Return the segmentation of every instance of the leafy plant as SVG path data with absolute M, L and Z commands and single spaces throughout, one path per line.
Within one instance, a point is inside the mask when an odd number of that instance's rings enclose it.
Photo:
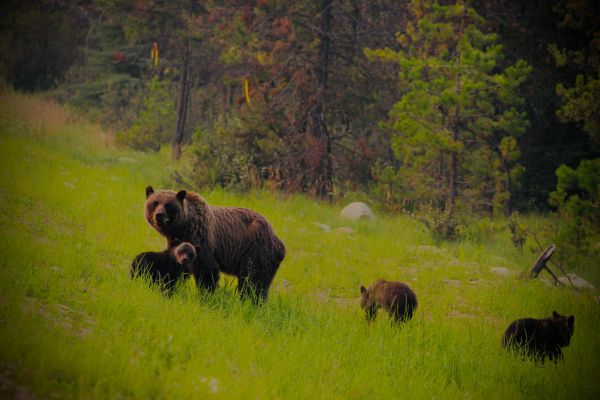
M 176 117 L 175 106 L 175 102 L 171 93 L 171 85 L 169 81 L 162 81 L 155 77 L 146 84 L 143 96 L 143 105 L 138 117 L 134 122 L 132 126 L 116 135 L 117 141 L 134 149 L 145 151 L 149 150 L 158 151 L 161 145 L 168 143 L 174 133 Z
M 560 223 L 556 239 L 557 243 L 568 259 L 577 261 L 582 257 L 600 257 L 600 159 L 593 160 L 582 160 L 577 168 L 573 169 L 565 165 L 561 165 L 556 172 L 558 180 L 556 190 L 550 194 L 549 203 L 556 208 Z

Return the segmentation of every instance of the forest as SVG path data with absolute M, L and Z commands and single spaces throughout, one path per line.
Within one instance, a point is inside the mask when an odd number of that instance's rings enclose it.
M 196 185 L 218 186 L 245 190 L 265 187 L 329 199 L 356 191 L 367 191 L 377 203 L 393 211 L 422 211 L 428 209 L 454 216 L 454 212 L 510 215 L 514 210 L 541 211 L 560 206 L 564 191 L 588 192 L 592 198 L 597 188 L 570 187 L 566 174 L 585 174 L 598 155 L 598 4 L 593 1 L 526 2 L 510 1 L 476 1 L 444 5 L 428 1 L 324 1 L 305 4 L 283 1 L 200 2 L 192 0 L 178 2 L 150 1 L 7 1 L 2 6 L 2 77 L 6 84 L 23 91 L 51 90 L 56 97 L 111 130 L 122 144 L 142 151 L 156 151 L 162 146 L 172 146 L 173 157 L 179 158 L 183 146 L 190 146 L 189 169 L 183 177 Z M 560 176 L 568 188 L 556 187 Z M 577 170 L 583 160 L 591 165 Z
M 147 153 L 168 147 L 176 160 L 183 156 L 186 164 L 175 175 L 176 180 L 194 187 L 220 187 L 241 192 L 256 189 L 305 194 L 328 202 L 363 192 L 379 209 L 416 215 L 443 239 L 457 238 L 470 217 L 516 216 L 524 212 L 556 212 L 556 240 L 567 253 L 598 256 L 600 148 L 599 5 L 594 1 L 469 1 L 465 2 L 325 0 L 312 2 L 262 1 L 58 1 L 3 1 L 0 22 L 2 60 L 0 74 L 4 85 L 22 91 L 43 91 L 112 132 L 119 144 Z
M 301 2 L 282 0 L 6 0 L 0 5 L 0 249 L 0 398 L 503 398 L 599 398 L 600 252 L 600 2 L 589 0 L 320 0 Z M 134 255 L 165 248 L 165 238 L 144 213 L 149 188 L 200 193 L 209 205 L 250 209 L 270 224 L 284 245 L 271 276 L 269 297 L 260 306 L 236 294 L 236 277 L 226 274 L 208 290 L 183 277 L 167 295 L 146 277 L 132 280 Z M 511 321 L 526 317 L 551 319 L 560 314 L 569 319 L 570 334 L 559 360 L 539 362 L 504 350 L 501 336 Z M 382 278 L 402 281 L 415 291 L 410 321 L 395 325 L 383 309 L 377 319 L 368 323 L 360 303 L 371 284 Z M 348 221 L 339 210 L 357 200 L 371 207 L 374 218 Z

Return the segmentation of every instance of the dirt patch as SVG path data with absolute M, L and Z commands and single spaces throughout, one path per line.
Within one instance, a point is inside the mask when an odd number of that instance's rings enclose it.
M 17 384 L 13 379 L 13 372 L 14 368 L 9 366 L 4 366 L 0 373 L 0 398 L 4 399 L 23 400 L 30 400 L 35 398 L 27 387 Z
M 50 305 L 42 303 L 39 299 L 32 297 L 26 297 L 21 305 L 23 310 L 30 313 L 35 313 L 41 316 L 48 321 L 79 337 L 83 337 L 89 334 L 92 330 L 95 324 L 93 318 L 81 311 L 62 304 L 56 304 Z

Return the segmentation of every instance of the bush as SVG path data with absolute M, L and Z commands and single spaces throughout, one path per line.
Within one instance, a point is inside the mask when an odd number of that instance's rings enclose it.
M 175 132 L 176 116 L 176 110 L 174 98 L 171 88 L 171 83 L 167 81 L 161 81 L 156 77 L 146 83 L 143 93 L 143 105 L 138 117 L 128 129 L 117 133 L 116 138 L 118 143 L 126 145 L 134 149 L 145 151 L 149 150 L 158 151 L 163 144 L 169 143 Z
M 550 194 L 549 203 L 557 208 L 557 213 L 559 220 L 559 228 L 555 240 L 566 259 L 576 263 L 580 257 L 600 257 L 600 159 L 593 160 L 582 160 L 577 169 L 573 169 L 565 165 L 561 165 L 556 172 L 558 180 L 557 185 L 557 190 Z

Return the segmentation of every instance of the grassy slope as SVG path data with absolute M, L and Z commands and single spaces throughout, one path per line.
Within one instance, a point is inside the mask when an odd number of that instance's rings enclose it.
M 505 232 L 495 233 L 484 242 L 436 246 L 418 224 L 406 217 L 380 217 L 375 222 L 353 224 L 355 234 L 325 233 L 313 222 L 327 223 L 335 227 L 350 224 L 337 218 L 340 207 L 322 205 L 300 197 L 283 198 L 260 192 L 242 197 L 220 192 L 203 193 L 211 204 L 252 207 L 267 216 L 289 251 L 275 279 L 268 303 L 259 309 L 237 300 L 232 279 L 223 279 L 217 294 L 201 297 L 189 280 L 169 300 L 140 281 L 129 280 L 128 262 L 140 251 L 161 250 L 165 243 L 143 220 L 144 186 L 171 187 L 168 171 L 173 168 L 166 153 L 150 155 L 115 150 L 93 125 L 71 121 L 63 109 L 39 99 L 6 94 L 0 98 L 0 202 L 0 364 L 1 398 L 21 391 L 42 397 L 77 398 L 203 398 L 209 396 L 228 398 L 516 398 L 600 398 L 600 339 L 600 307 L 593 299 L 594 293 L 575 293 L 518 277 L 530 266 L 535 256 L 515 251 Z M 555 310 L 576 315 L 576 332 L 562 364 L 536 365 L 505 352 L 499 344 L 502 331 L 513 319 L 524 316 L 545 317 Z M 358 287 L 380 277 L 406 281 L 416 290 L 420 303 L 415 318 L 402 328 L 392 327 L 383 314 L 369 327 L 358 307 Z M 506 267 L 516 272 L 511 278 L 493 274 L 491 267 Z

